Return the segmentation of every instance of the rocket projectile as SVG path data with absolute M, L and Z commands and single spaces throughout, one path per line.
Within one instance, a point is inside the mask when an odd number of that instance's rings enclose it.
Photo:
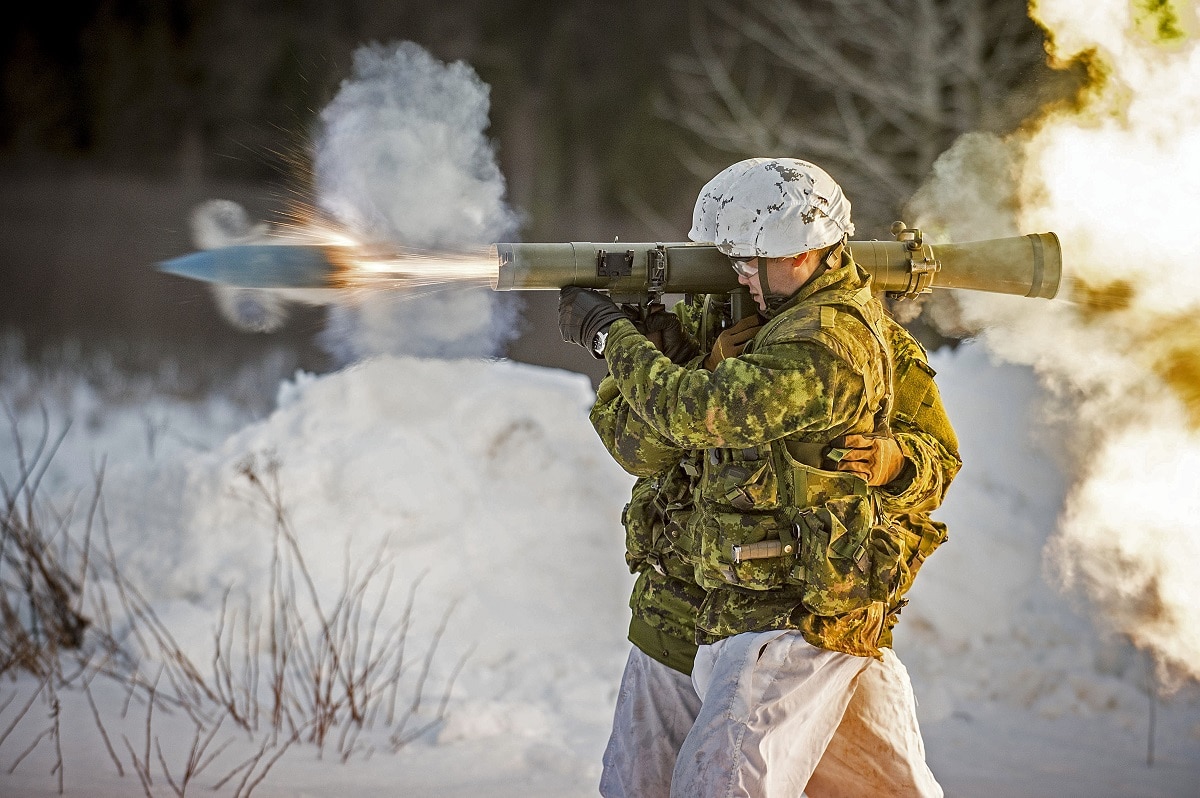
M 254 288 L 337 288 L 338 267 L 331 261 L 327 247 L 308 245 L 237 245 L 193 253 L 157 263 L 159 271 L 198 280 L 237 287 Z

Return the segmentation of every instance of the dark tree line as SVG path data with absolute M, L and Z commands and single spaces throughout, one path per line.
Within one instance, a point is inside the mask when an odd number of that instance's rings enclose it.
M 886 225 L 958 134 L 977 129 L 1004 131 L 1035 107 L 1046 79 L 1040 32 L 1027 18 L 1023 0 L 666 0 L 662 2 L 562 0 L 407 0 L 283 0 L 104 0 L 17 6 L 0 30 L 4 82 L 0 96 L 0 148 L 9 155 L 47 152 L 118 168 L 169 172 L 182 169 L 235 178 L 295 178 L 316 114 L 347 74 L 353 49 L 364 42 L 412 39 L 446 60 L 465 59 L 492 88 L 492 130 L 514 202 L 527 216 L 529 237 L 629 234 L 667 236 L 685 226 L 695 188 L 724 165 L 746 155 L 793 154 L 819 161 L 843 180 L 864 221 Z
M 526 214 L 528 236 L 630 234 L 630 229 L 611 230 L 626 219 L 630 196 L 678 227 L 692 198 L 680 196 L 678 160 L 671 156 L 683 131 L 656 113 L 655 100 L 665 82 L 667 57 L 687 43 L 677 23 L 688 3 L 590 2 L 583 0 L 466 0 L 462 2 L 360 0 L 332 3 L 315 0 L 104 0 L 94 3 L 24 4 L 10 11 L 0 34 L 0 58 L 5 74 L 0 97 L 0 150 L 8 157 L 50 154 L 111 168 L 171 174 L 183 170 L 236 179 L 298 179 L 316 116 L 348 73 L 354 48 L 369 41 L 414 40 L 443 60 L 466 59 L 492 88 L 492 131 L 514 203 Z

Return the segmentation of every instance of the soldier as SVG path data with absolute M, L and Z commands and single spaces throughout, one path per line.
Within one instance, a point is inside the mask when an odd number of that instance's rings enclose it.
M 630 566 L 640 573 L 632 600 L 631 651 L 600 787 L 605 795 L 666 795 L 679 748 L 674 794 L 794 794 L 807 783 L 810 794 L 941 794 L 925 764 L 906 672 L 885 646 L 912 574 L 945 533 L 927 519 L 958 467 L 956 446 L 919 345 L 880 312 L 842 246 L 850 228 L 848 204 L 829 176 L 807 162 L 754 159 L 733 166 L 708 184 L 697 203 L 693 240 L 720 240 L 727 253 L 748 258 L 738 271 L 770 321 L 761 333 L 754 318 L 723 334 L 702 364 L 671 313 L 651 317 L 648 330 L 679 369 L 666 366 L 656 351 L 609 359 L 615 374 L 603 382 L 592 420 L 620 463 L 641 478 L 626 512 Z M 589 342 L 624 316 L 598 295 L 566 291 L 563 303 L 563 337 Z M 830 473 L 829 445 L 837 439 L 843 474 Z M 896 350 L 897 395 L 892 402 L 889 345 Z M 706 409 L 703 426 L 687 422 L 689 407 Z M 755 696 L 754 685 L 771 678 L 775 692 Z M 846 473 L 857 473 L 878 490 L 853 485 Z M 757 411 L 750 403 L 768 398 L 780 407 Z M 696 658 L 696 691 L 685 678 Z M 661 390 L 673 391 L 674 410 L 661 400 Z M 779 756 L 781 738 L 794 750 Z M 895 435 L 886 434 L 889 412 Z

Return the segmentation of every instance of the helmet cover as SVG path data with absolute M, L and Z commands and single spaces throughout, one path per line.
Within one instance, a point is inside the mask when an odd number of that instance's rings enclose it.
M 720 204 L 727 201 L 726 193 L 730 185 L 755 165 L 768 162 L 768 158 L 751 158 L 736 163 L 723 170 L 707 182 L 701 190 L 694 207 L 692 228 L 689 234 L 689 239 L 694 242 L 709 243 L 716 241 L 716 211 Z
M 714 206 L 711 241 L 725 254 L 734 257 L 787 257 L 836 244 L 854 231 L 851 215 L 851 205 L 838 184 L 821 168 L 805 160 L 783 158 L 779 159 L 753 159 L 736 164 L 709 182 L 697 203 L 696 218 L 701 216 L 700 211 L 710 187 L 723 175 L 730 174 L 728 182 L 714 191 L 704 207 Z M 750 164 L 735 174 L 735 169 L 745 164 Z

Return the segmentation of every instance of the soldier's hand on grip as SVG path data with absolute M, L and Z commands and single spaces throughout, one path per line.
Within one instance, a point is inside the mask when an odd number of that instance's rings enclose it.
M 564 341 L 579 344 L 590 351 L 597 334 L 606 330 L 614 321 L 628 318 L 606 294 L 574 286 L 561 288 L 559 307 L 559 323 L 560 333 Z
M 844 448 L 848 450 L 837 464 L 837 470 L 854 473 L 864 478 L 869 486 L 875 487 L 888 484 L 899 476 L 904 469 L 905 457 L 892 437 L 874 437 L 854 434 L 845 436 Z
M 666 311 L 660 304 L 651 305 L 644 322 L 634 322 L 640 331 L 665 355 L 674 363 L 682 365 L 691 360 L 698 352 L 698 347 L 692 338 L 685 333 L 679 319 L 674 313 Z
M 720 333 L 711 351 L 705 359 L 704 366 L 707 370 L 712 371 L 725 359 L 738 356 L 753 337 L 757 334 L 763 323 L 761 318 L 756 314 L 744 318 L 735 325 Z

